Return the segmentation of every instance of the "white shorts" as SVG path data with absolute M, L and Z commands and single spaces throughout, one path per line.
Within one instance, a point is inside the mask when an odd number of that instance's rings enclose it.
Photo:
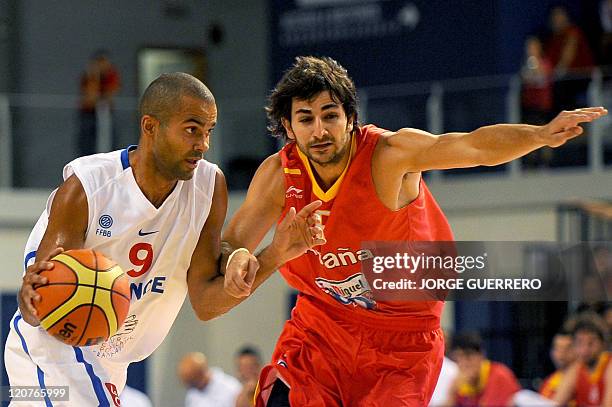
M 47 398 L 41 401 L 22 401 L 10 403 L 13 407 L 30 406 L 101 406 L 112 407 L 120 405 L 119 395 L 125 385 L 128 364 L 113 364 L 105 363 L 85 348 L 73 347 L 60 342 L 46 333 L 43 328 L 31 326 L 22 319 L 18 311 L 11 321 L 11 328 L 6 343 L 4 357 L 10 386 L 35 386 L 45 389 L 50 386 L 68 386 L 68 401 L 58 401 Z

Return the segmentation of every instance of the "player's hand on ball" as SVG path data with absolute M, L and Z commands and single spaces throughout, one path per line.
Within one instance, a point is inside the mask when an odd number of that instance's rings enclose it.
M 307 205 L 298 212 L 292 207 L 287 213 L 285 217 L 279 224 L 276 229 L 272 244 L 281 255 L 284 262 L 291 260 L 301 255 L 309 249 L 326 243 L 320 216 L 314 212 L 322 205 L 322 201 L 316 200 Z
M 603 116 L 607 115 L 608 111 L 602 107 L 590 107 L 561 112 L 550 122 L 546 125 L 542 126 L 542 130 L 540 133 L 541 143 L 553 147 L 557 147 L 564 144 L 567 141 L 582 134 L 583 130 L 580 124 L 591 122 Z
M 20 313 L 25 321 L 32 326 L 37 326 L 40 324 L 34 302 L 41 302 L 41 296 L 34 290 L 34 286 L 48 283 L 46 278 L 39 275 L 42 271 L 52 269 L 54 266 L 50 259 L 63 252 L 63 248 L 60 247 L 55 249 L 43 260 L 37 262 L 27 267 L 26 272 L 23 277 L 22 285 L 20 289 L 18 297 Z
M 227 293 L 232 296 L 238 298 L 246 297 L 250 295 L 252 287 L 259 265 L 257 258 L 245 249 L 239 249 L 231 255 L 226 267 L 224 284 L 224 288 Z

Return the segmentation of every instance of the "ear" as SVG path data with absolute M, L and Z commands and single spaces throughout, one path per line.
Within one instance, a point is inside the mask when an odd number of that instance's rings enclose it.
M 350 133 L 353 131 L 354 125 L 354 117 L 353 115 L 347 118 L 347 132 Z
M 159 125 L 159 121 L 155 117 L 148 115 L 143 115 L 141 118 L 141 134 L 149 136 L 154 136 L 157 132 Z
M 294 140 L 295 140 L 295 135 L 292 129 L 290 121 L 285 118 L 280 119 L 289 139 Z

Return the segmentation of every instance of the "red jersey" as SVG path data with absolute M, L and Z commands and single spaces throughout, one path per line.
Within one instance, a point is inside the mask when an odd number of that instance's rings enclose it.
M 322 217 L 327 243 L 285 264 L 280 271 L 289 284 L 306 296 L 334 308 L 351 313 L 350 318 L 361 317 L 373 322 L 392 316 L 395 324 L 410 326 L 431 322 L 434 326 L 439 320 L 443 305 L 442 301 L 376 301 L 361 269 L 361 261 L 374 257 L 371 252 L 363 248 L 362 242 L 371 241 L 453 241 L 450 225 L 422 179 L 417 199 L 397 211 L 387 208 L 378 198 L 371 173 L 371 163 L 374 150 L 380 135 L 387 131 L 368 124 L 358 129 L 352 140 L 350 162 L 336 183 L 324 192 L 316 182 L 309 161 L 299 150 L 295 143 L 288 144 L 281 150 L 280 155 L 285 178 L 285 213 L 292 206 L 299 210 L 312 201 L 319 199 L 324 203 L 317 211 Z
M 560 383 L 563 377 L 563 371 L 558 370 L 553 373 L 544 379 L 542 384 L 539 389 L 539 394 L 549 399 L 553 399 L 558 389 Z
M 582 365 L 579 369 L 576 386 L 575 395 L 576 404 L 581 407 L 593 407 L 602 406 L 605 388 L 604 387 L 604 379 L 606 370 L 610 364 L 610 353 L 604 351 L 599 357 L 595 369 L 591 373 L 586 366 Z
M 575 56 L 567 68 L 572 69 L 589 68 L 594 65 L 593 58 L 589 45 L 584 34 L 578 26 L 573 25 L 568 27 L 561 32 L 553 35 L 548 42 L 546 48 L 548 57 L 553 66 L 556 66 L 560 61 L 567 43 L 572 39 L 577 42 Z
M 475 387 L 468 384 L 461 384 L 456 395 L 456 401 L 455 405 L 459 407 L 475 407 L 479 406 L 496 407 L 500 407 L 507 406 L 509 401 L 515 393 L 522 389 L 512 371 L 504 365 L 500 363 L 485 360 L 481 365 L 479 381 Z

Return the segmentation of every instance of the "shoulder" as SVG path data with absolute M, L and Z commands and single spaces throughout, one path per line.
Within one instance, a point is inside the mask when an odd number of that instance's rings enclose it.
M 411 128 L 403 128 L 396 131 L 387 131 L 381 134 L 375 152 L 375 159 L 383 163 L 387 167 L 392 168 L 396 166 L 403 171 L 403 170 L 412 168 L 417 160 L 420 158 L 421 153 L 434 145 L 437 141 L 438 137 L 428 132 L 422 130 Z
M 254 176 L 254 180 L 265 180 L 271 184 L 282 184 L 283 180 L 283 169 L 281 157 L 279 152 L 266 158 L 259 166 Z
M 64 168 L 64 177 L 66 178 L 72 174 L 72 172 L 79 170 L 85 172 L 96 172 L 119 173 L 123 171 L 122 158 L 121 159 L 122 150 L 118 150 L 113 152 L 101 153 L 79 157 L 69 162 Z M 126 166 L 129 166 L 129 162 Z
M 413 128 L 402 128 L 396 131 L 386 131 L 380 135 L 382 144 L 388 148 L 405 147 L 409 144 L 416 148 L 425 145 L 435 142 L 436 136 L 426 131 Z
M 226 184 L 224 175 L 222 170 L 215 164 L 205 160 L 201 160 L 197 168 L 191 181 L 194 185 L 196 189 L 207 196 L 212 197 L 215 191 L 221 186 L 225 187 Z
M 264 171 L 272 173 L 275 172 L 280 172 L 282 168 L 282 163 L 280 155 L 280 152 L 278 152 L 272 155 L 271 155 L 264 160 L 260 165 L 258 171 Z
M 248 194 L 259 199 L 270 200 L 282 206 L 284 205 L 284 189 L 285 181 L 280 152 L 270 156 L 263 161 L 258 168 L 250 184 Z
M 607 366 L 605 372 L 606 381 L 607 380 L 612 381 L 612 357 L 608 359 Z
M 47 204 L 47 209 L 50 213 L 52 203 L 58 204 L 63 207 L 78 208 L 88 208 L 88 203 L 87 196 L 81 180 L 75 175 L 71 175 L 64 181 L 54 193 Z
M 125 169 L 121 160 L 121 151 L 114 151 L 109 153 L 103 153 L 80 157 L 68 163 L 63 170 L 63 179 L 67 180 L 74 175 L 78 177 L 87 193 L 93 193 L 98 189 L 105 185 L 109 181 L 116 178 L 123 173 Z
M 211 369 L 213 376 L 221 383 L 225 386 L 229 388 L 241 388 L 241 384 L 238 379 L 231 375 L 225 372 L 220 368 L 216 367 L 212 367 Z
M 517 384 L 518 380 L 516 376 L 512 370 L 505 364 L 496 362 L 492 362 L 492 369 L 491 373 L 495 375 L 499 379 L 508 384 L 508 385 L 513 384 Z

